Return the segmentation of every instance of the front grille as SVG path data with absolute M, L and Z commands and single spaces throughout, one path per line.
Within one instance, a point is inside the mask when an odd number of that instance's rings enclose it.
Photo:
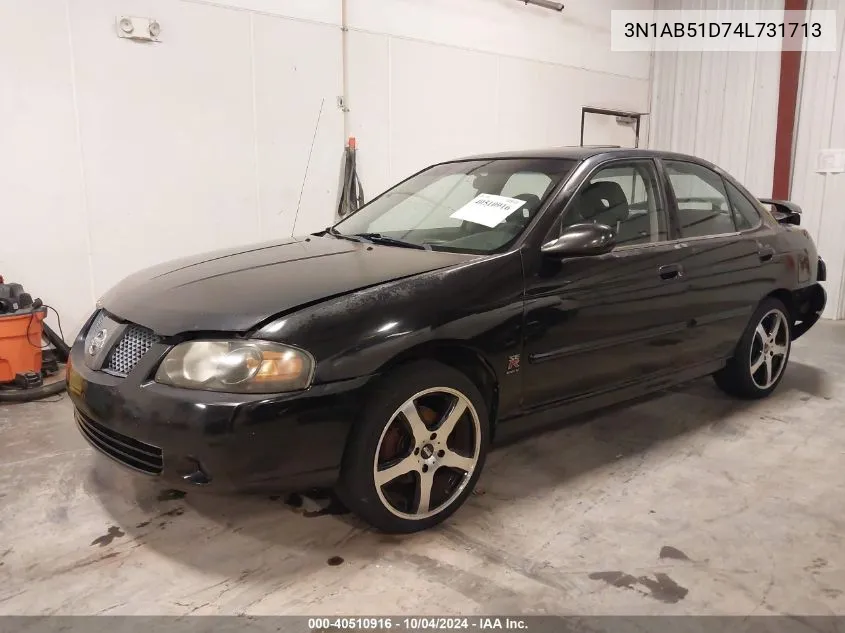
M 120 340 L 109 355 L 104 367 L 107 372 L 122 376 L 126 376 L 137 364 L 149 350 L 151 346 L 161 339 L 150 330 L 133 324 L 127 326 Z
M 163 468 L 163 458 L 161 449 L 124 435 L 95 422 L 76 410 L 75 416 L 80 431 L 90 444 L 104 454 L 125 466 L 146 474 L 157 475 L 161 473 Z

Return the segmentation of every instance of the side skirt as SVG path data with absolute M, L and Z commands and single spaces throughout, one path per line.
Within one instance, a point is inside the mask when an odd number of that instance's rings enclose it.
M 666 373 L 622 385 L 606 391 L 576 397 L 528 411 L 520 415 L 497 421 L 494 441 L 497 446 L 509 443 L 544 430 L 551 430 L 582 420 L 586 415 L 617 405 L 625 404 L 630 405 L 659 395 L 670 388 L 714 373 L 725 366 L 727 358 L 694 366 L 679 372 Z

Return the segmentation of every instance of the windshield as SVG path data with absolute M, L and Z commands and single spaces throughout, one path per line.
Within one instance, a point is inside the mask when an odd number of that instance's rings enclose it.
M 522 232 L 558 184 L 570 173 L 576 162 L 572 160 L 527 158 L 484 160 L 455 162 L 433 166 L 389 190 L 334 227 L 334 232 L 343 235 L 358 235 L 376 241 L 449 251 L 477 253 L 491 253 L 509 246 Z

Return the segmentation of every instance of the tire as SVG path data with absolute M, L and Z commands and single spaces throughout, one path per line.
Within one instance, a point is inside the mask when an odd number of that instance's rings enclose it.
M 762 301 L 752 316 L 733 356 L 724 368 L 713 375 L 716 385 L 729 395 L 745 399 L 758 399 L 766 397 L 774 391 L 784 375 L 791 350 L 792 334 L 792 322 L 789 311 L 781 300 L 771 297 Z M 776 336 L 770 336 L 773 330 Z
M 471 493 L 483 468 L 489 444 L 489 415 L 485 401 L 477 386 L 464 374 L 448 366 L 431 361 L 418 361 L 400 368 L 383 380 L 370 395 L 355 426 L 345 451 L 337 492 L 340 498 L 349 509 L 378 530 L 389 533 L 411 533 L 429 528 L 445 520 L 457 510 Z M 444 436 L 444 424 L 450 427 Z M 426 498 L 430 502 L 424 510 Z

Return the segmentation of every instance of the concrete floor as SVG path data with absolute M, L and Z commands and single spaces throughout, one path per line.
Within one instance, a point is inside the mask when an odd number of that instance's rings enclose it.
M 727 399 L 707 379 L 626 409 L 617 410 L 492 453 L 477 493 L 445 527 L 409 537 L 390 537 L 371 532 L 349 515 L 319 514 L 320 503 L 306 498 L 301 508 L 277 498 L 218 498 L 195 494 L 180 498 L 128 474 L 93 452 L 76 432 L 68 400 L 0 407 L 0 614 L 235 614 L 532 614 L 694 614 L 845 614 L 845 324 L 822 323 L 794 346 L 792 362 L 777 393 L 766 401 L 749 404 Z

